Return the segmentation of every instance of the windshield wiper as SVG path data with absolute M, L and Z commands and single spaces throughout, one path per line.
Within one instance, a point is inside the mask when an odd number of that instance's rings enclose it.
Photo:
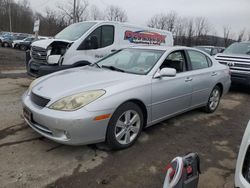
M 103 65 L 102 68 L 106 68 L 112 70 L 122 72 L 126 72 L 123 70 L 113 66 L 109 66 Z
M 101 68 L 100 64 L 99 66 L 98 63 L 95 63 L 88 65 L 93 67 L 94 66 L 95 66 L 99 68 Z

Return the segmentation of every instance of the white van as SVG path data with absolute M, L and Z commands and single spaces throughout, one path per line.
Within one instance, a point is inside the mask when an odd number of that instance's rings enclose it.
M 59 33 L 52 39 L 37 41 L 32 44 L 30 52 L 26 53 L 27 72 L 31 75 L 37 77 L 63 69 L 87 65 L 93 63 L 106 56 L 120 49 L 137 45 L 156 45 L 173 46 L 173 37 L 171 32 L 145 27 L 141 27 L 125 23 L 105 21 L 87 21 L 70 25 Z

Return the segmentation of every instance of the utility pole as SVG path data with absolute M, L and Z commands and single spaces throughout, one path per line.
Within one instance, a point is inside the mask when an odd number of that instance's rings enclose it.
M 9 16 L 9 29 L 11 33 L 12 31 L 12 25 L 11 12 L 11 1 L 9 0 L 8 12 Z
M 74 0 L 74 4 L 73 7 L 74 5 L 73 10 L 73 23 L 76 23 L 76 0 Z

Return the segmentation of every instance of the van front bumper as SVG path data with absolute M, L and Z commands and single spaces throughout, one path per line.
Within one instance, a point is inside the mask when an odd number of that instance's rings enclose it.
M 108 126 L 109 118 L 99 121 L 95 120 L 94 121 L 95 117 L 105 114 L 111 114 L 111 111 L 100 111 L 92 112 L 88 111 L 83 108 L 79 110 L 71 112 L 58 111 L 50 109 L 46 107 L 42 108 L 34 104 L 30 99 L 28 95 L 24 94 L 22 98 L 24 113 L 29 110 L 30 114 L 30 118 L 27 118 L 27 115 L 24 114 L 24 118 L 27 124 L 34 130 L 41 135 L 49 139 L 59 143 L 70 145 L 82 145 L 102 142 L 105 141 L 107 126 Z
M 42 76 L 55 72 L 71 68 L 73 68 L 72 66 L 66 65 L 60 65 L 62 66 L 56 65 L 52 65 L 37 63 L 31 60 L 30 59 L 29 64 L 28 62 L 26 69 L 27 67 L 27 72 L 30 76 L 34 77 L 38 77 Z

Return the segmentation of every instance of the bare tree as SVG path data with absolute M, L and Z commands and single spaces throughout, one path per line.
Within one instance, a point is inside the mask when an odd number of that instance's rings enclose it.
M 88 9 L 89 4 L 87 0 L 78 0 L 76 1 L 75 12 L 75 16 L 76 22 L 78 22 L 83 21 L 88 19 L 88 12 L 87 7 Z M 62 6 L 63 5 L 58 5 L 58 7 L 60 10 L 62 14 L 66 19 L 67 17 L 68 24 L 72 23 L 74 19 L 74 5 L 72 1 L 68 1 L 68 3 L 67 3 Z
M 174 32 L 173 32 L 175 37 L 175 41 L 174 39 L 176 45 L 183 45 L 185 42 L 187 29 L 186 29 L 188 24 L 187 23 L 187 19 L 183 18 L 178 18 L 176 22 Z
M 189 46 L 193 45 L 192 44 L 192 40 L 194 36 L 195 32 L 194 27 L 194 22 L 192 18 L 190 19 L 189 19 L 187 27 L 187 41 L 186 45 Z
M 96 5 L 92 5 L 91 8 L 90 12 L 91 12 L 90 16 L 92 20 L 101 20 L 103 18 L 103 14 Z
M 147 25 L 150 27 L 160 29 L 164 29 L 164 31 L 167 27 L 167 19 L 165 14 L 157 14 L 155 15 L 149 20 Z
M 197 17 L 194 22 L 195 26 L 196 43 L 197 44 L 204 44 L 206 41 L 205 42 L 206 36 L 208 34 L 209 30 L 209 24 L 206 18 L 202 17 Z
M 167 24 L 166 26 L 167 22 L 166 15 L 164 14 L 157 14 L 155 15 L 149 20 L 147 25 L 150 27 L 159 29 L 163 29 L 165 30 L 167 26 Z
M 154 28 L 167 30 L 171 32 L 173 32 L 175 28 L 178 16 L 176 12 L 172 11 L 171 12 L 165 15 L 166 14 L 157 14 L 155 15 L 149 20 L 147 25 Z
M 178 17 L 177 13 L 174 11 L 172 11 L 166 15 L 166 21 L 167 29 L 168 31 L 173 32 L 176 26 L 176 24 Z
M 211 45 L 216 46 L 218 45 L 219 41 L 218 42 L 218 37 L 216 36 L 218 36 L 216 31 L 212 34 L 211 39 Z
M 106 15 L 106 19 L 110 21 L 114 21 L 125 22 L 128 20 L 127 15 L 125 11 L 126 10 L 124 10 L 117 6 L 109 5 L 111 6 L 108 6 L 105 12 Z
M 238 36 L 237 41 L 240 42 L 243 40 L 245 33 L 246 29 L 245 31 L 245 28 L 241 30 L 238 34 Z
M 226 47 L 229 45 L 230 38 L 231 34 L 231 28 L 228 26 L 224 26 L 223 29 L 224 43 Z
M 43 15 L 37 14 L 37 16 L 40 20 L 40 25 L 41 25 L 39 33 L 42 35 L 53 36 L 59 32 L 60 31 L 67 26 L 67 24 L 63 15 L 59 14 L 53 10 L 49 8 L 46 8 L 45 13 L 45 15 Z
M 195 24 L 196 36 L 198 36 L 207 35 L 207 34 L 209 31 L 209 25 L 207 19 L 203 17 L 197 17 L 195 20 Z

